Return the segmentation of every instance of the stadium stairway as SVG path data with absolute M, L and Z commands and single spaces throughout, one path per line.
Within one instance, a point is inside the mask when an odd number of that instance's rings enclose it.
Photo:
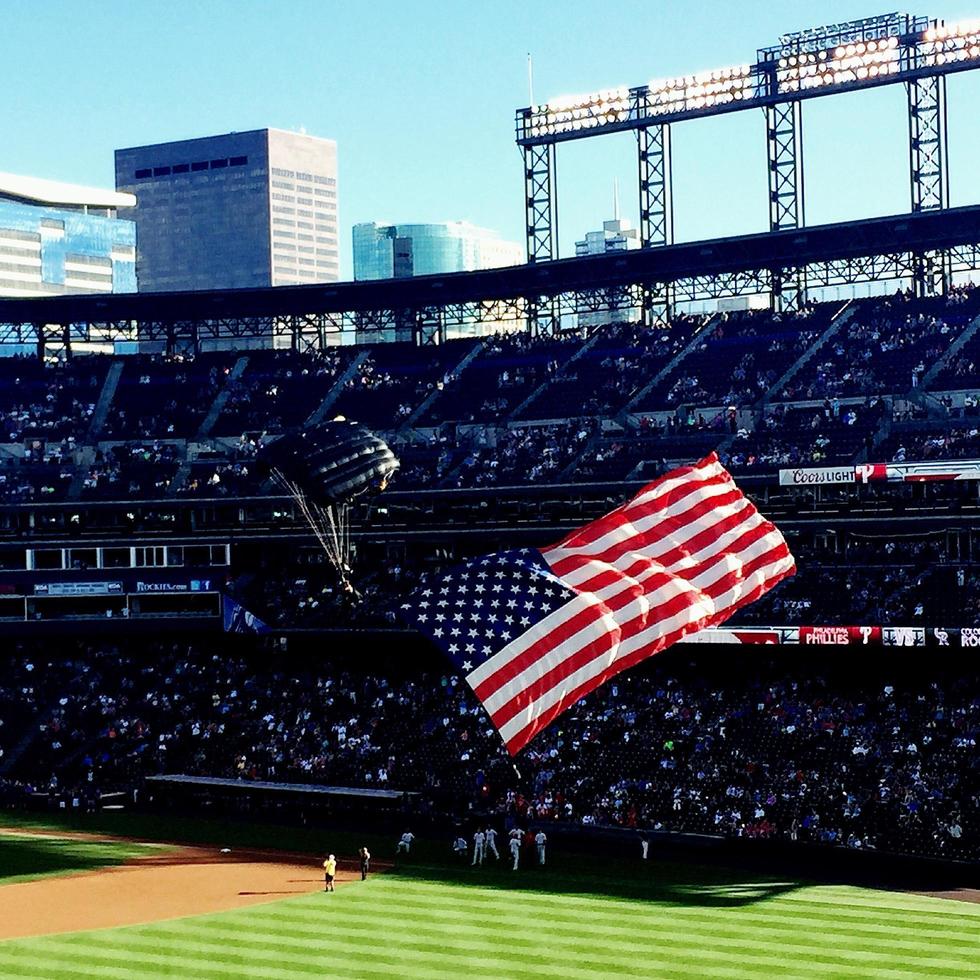
M 665 378 L 685 359 L 692 353 L 699 348 L 705 336 L 710 336 L 710 332 L 719 321 L 720 315 L 716 313 L 709 318 L 692 336 L 687 344 L 671 358 L 668 362 L 635 393 L 631 397 L 619 414 L 618 419 L 622 422 L 651 390 Z
M 892 415 L 891 411 L 886 411 L 882 417 L 879 425 L 872 438 L 872 451 L 876 451 L 882 446 L 886 444 L 891 434 L 892 426 Z M 869 462 L 867 450 L 862 448 L 857 454 L 853 462 L 857 463 Z
M 84 445 L 77 452 L 73 475 L 66 494 L 66 500 L 79 500 L 85 480 L 96 457 L 96 447 L 92 445 Z
M 957 357 L 960 351 L 967 344 L 980 328 L 980 313 L 968 325 L 961 334 L 946 351 L 929 369 L 923 376 L 920 385 L 920 389 L 927 389 L 931 383 L 943 370 L 949 364 Z
M 407 418 L 401 428 L 400 432 L 411 428 L 423 416 L 442 393 L 443 389 L 436 387 L 429 393 Z M 478 342 L 473 345 L 450 373 L 454 375 L 459 379 L 467 366 L 484 350 L 484 342 Z
M 123 359 L 117 359 L 110 366 L 101 390 L 88 430 L 86 440 L 89 444 L 96 442 L 103 428 L 114 398 L 117 387 L 124 368 L 124 363 Z
M 510 413 L 509 420 L 515 420 L 519 419 L 523 411 L 539 398 L 551 385 L 561 383 L 565 378 L 566 371 L 595 345 L 602 336 L 602 331 L 595 331 L 565 363 L 559 370 L 556 375 L 544 381 L 536 388 Z
M 29 749 L 44 728 L 50 722 L 58 702 L 52 702 L 37 710 L 30 724 L 24 724 L 24 733 L 20 738 L 6 753 L 0 761 L 0 778 L 5 777 Z
M 360 367 L 370 355 L 370 349 L 362 349 L 352 360 L 344 372 L 338 377 L 317 408 L 305 420 L 304 426 L 314 425 L 322 421 L 340 396 L 348 382 L 357 374 Z
M 854 315 L 857 309 L 853 300 L 848 300 L 832 318 L 827 327 L 815 343 L 811 346 L 795 361 L 786 370 L 763 395 L 757 406 L 760 415 L 765 412 L 765 407 L 770 400 L 780 400 L 780 394 L 788 383 L 803 369 L 820 350 L 844 328 Z
M 226 379 L 225 383 L 216 395 L 205 417 L 202 421 L 194 440 L 201 443 L 210 436 L 230 395 L 235 382 L 240 378 L 246 369 L 249 362 L 248 355 L 243 355 L 238 358 Z

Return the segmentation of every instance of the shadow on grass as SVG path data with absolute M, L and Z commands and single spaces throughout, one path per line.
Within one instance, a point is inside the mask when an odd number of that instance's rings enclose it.
M 0 841 L 0 884 L 16 879 L 50 876 L 96 870 L 119 865 L 135 855 L 137 849 L 124 845 L 61 839 L 25 838 L 1 836 Z
M 505 860 L 480 867 L 400 862 L 385 875 L 415 882 L 451 883 L 469 887 L 582 896 L 591 895 L 634 903 L 638 901 L 667 906 L 740 907 L 769 899 L 804 886 L 803 881 L 774 878 L 765 874 L 677 862 L 628 861 L 597 856 L 556 859 L 544 869 L 533 864 L 512 871 Z
M 491 859 L 481 867 L 457 864 L 448 853 L 448 845 L 430 840 L 416 840 L 410 859 L 401 858 L 385 874 L 412 880 L 459 884 L 469 887 L 575 895 L 595 895 L 627 901 L 646 901 L 663 905 L 738 907 L 771 898 L 798 888 L 805 882 L 750 868 L 740 870 L 685 861 L 628 859 L 604 854 L 570 854 L 551 850 L 547 868 L 537 867 L 530 852 L 522 853 L 522 868 L 512 873 L 508 853 L 502 851 L 499 863 Z M 142 839 L 237 848 L 271 848 L 309 855 L 317 869 L 324 854 L 332 852 L 349 861 L 363 844 L 371 850 L 376 861 L 394 860 L 394 835 L 360 834 L 320 827 L 301 828 L 215 821 L 169 815 L 129 813 L 97 816 L 83 821 L 24 816 L 3 822 L 24 826 L 64 826 Z M 120 861 L 92 853 L 88 867 L 100 867 Z M 32 869 L 23 873 L 56 873 L 57 854 L 48 854 L 49 872 Z

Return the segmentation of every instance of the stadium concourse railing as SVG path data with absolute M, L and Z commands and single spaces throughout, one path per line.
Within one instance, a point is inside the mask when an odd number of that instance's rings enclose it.
M 315 542 L 288 498 L 277 496 L 230 496 L 0 505 L 0 621 L 49 629 L 48 620 L 130 625 L 171 620 L 220 629 L 224 579 L 247 569 L 246 544 L 314 547 Z M 863 464 L 738 476 L 739 483 L 767 516 L 797 542 L 839 530 L 873 535 L 940 533 L 957 539 L 953 553 L 966 562 L 980 559 L 973 533 L 980 510 L 980 488 L 976 461 L 910 464 Z M 638 482 L 598 482 L 389 492 L 358 508 L 353 531 L 359 546 L 387 561 L 400 552 L 428 563 L 521 545 L 541 546 L 622 504 L 642 484 Z M 197 566 L 190 560 L 142 568 L 137 560 L 116 567 L 90 557 L 108 550 L 185 549 L 187 555 L 205 545 L 233 555 L 215 567 Z M 41 567 L 31 555 L 59 553 L 65 556 L 56 566 Z M 801 643 L 834 643 L 831 634 L 802 634 Z M 782 633 L 776 643 L 796 642 Z M 955 621 L 939 625 L 972 627 Z
M 74 541 L 113 536 L 129 540 L 192 537 L 197 543 L 232 532 L 254 536 L 313 538 L 289 497 L 257 494 L 241 495 L 0 504 L 0 542 L 33 540 Z M 482 532 L 533 527 L 537 530 L 565 532 L 621 504 L 645 484 L 641 481 L 503 485 L 458 489 L 391 491 L 358 508 L 351 522 L 355 537 L 382 537 L 412 529 Z M 980 481 L 972 479 L 861 479 L 855 476 L 855 466 L 834 469 L 847 474 L 846 481 L 807 480 L 781 482 L 775 472 L 763 475 L 737 474 L 738 483 L 765 515 L 776 521 L 815 518 L 831 520 L 901 517 L 914 508 L 918 517 L 927 520 L 929 507 L 956 509 L 945 517 L 964 515 L 980 506 Z M 894 467 L 880 464 L 883 473 Z

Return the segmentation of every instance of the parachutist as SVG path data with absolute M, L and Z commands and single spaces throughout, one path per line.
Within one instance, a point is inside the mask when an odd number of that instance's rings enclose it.
M 271 478 L 293 498 L 300 513 L 312 530 L 332 565 L 337 569 L 342 592 L 358 603 L 362 598 L 352 584 L 350 518 L 352 505 L 359 498 L 368 497 L 383 491 L 399 467 L 399 462 L 383 439 L 363 426 L 339 416 L 331 422 L 316 424 L 304 429 L 292 429 L 267 446 L 263 446 L 262 461 L 269 469 Z

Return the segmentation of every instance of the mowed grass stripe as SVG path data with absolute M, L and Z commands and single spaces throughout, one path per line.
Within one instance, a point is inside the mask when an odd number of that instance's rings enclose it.
M 301 963 L 280 948 L 260 951 L 248 940 L 240 941 L 235 952 L 229 952 L 226 943 L 175 943 L 177 949 L 170 953 L 158 953 L 166 938 L 159 929 L 147 929 L 143 936 L 133 935 L 134 930 L 124 930 L 92 936 L 92 940 L 104 939 L 95 953 L 99 962 L 118 960 L 182 968 L 189 952 L 194 950 L 193 962 L 201 963 L 200 953 L 204 952 L 216 972 L 228 972 L 214 960 L 247 961 L 255 968 L 257 960 L 270 959 L 304 973 L 309 969 L 310 943 L 303 945 Z M 501 966 L 501 948 L 498 944 L 468 941 L 458 936 L 446 936 L 434 942 L 423 942 L 386 928 L 385 941 L 398 948 L 399 961 L 427 967 L 451 963 L 464 965 L 470 972 L 492 975 L 499 974 Z M 791 948 L 785 943 L 770 952 L 761 950 L 750 935 L 736 942 L 700 941 L 696 958 L 701 967 L 716 959 L 730 964 L 733 950 L 744 969 L 749 963 L 779 970 Z M 869 958 L 876 966 L 875 974 L 882 976 L 908 976 L 908 965 L 904 959 L 895 959 L 895 969 L 886 967 L 894 958 L 871 955 L 867 957 L 848 951 L 841 954 L 810 953 L 808 959 L 811 974 L 842 975 L 842 970 L 866 975 Z M 652 963 L 674 963 L 680 956 L 682 964 L 691 963 L 691 937 L 679 935 L 675 937 L 660 936 Z M 339 951 L 349 944 L 352 936 L 375 940 L 378 935 L 377 922 L 373 921 L 359 929 L 348 927 L 342 938 L 318 945 Z M 599 967 L 621 973 L 635 973 L 637 960 L 634 956 L 624 961 L 613 955 L 598 959 Z M 529 975 L 554 975 L 554 964 L 549 962 L 540 967 L 525 958 L 519 961 L 522 973 Z M 594 977 L 594 968 L 572 967 L 564 960 L 563 973 L 569 976 Z M 78 945 L 75 940 L 48 941 L 44 945 L 50 950 L 73 951 Z M 945 962 L 927 964 L 948 976 L 958 975 L 960 964 Z M 933 972 L 920 957 L 915 964 L 918 974 Z M 354 947 L 360 957 L 376 958 L 359 945 Z M 649 959 L 638 973 L 649 975 Z M 105 939 L 109 939 L 113 949 L 106 949 Z M 489 956 L 474 955 L 485 950 Z
M 652 913 L 643 926 L 643 933 L 661 935 L 681 932 L 692 939 L 717 936 L 738 939 L 750 931 L 754 938 L 784 945 L 790 940 L 796 949 L 822 949 L 836 941 L 854 940 L 856 949 L 877 950 L 883 946 L 922 953 L 935 951 L 931 947 L 963 946 L 962 955 L 980 954 L 980 939 L 974 934 L 948 934 L 926 939 L 908 939 L 908 929 L 895 927 L 893 935 L 867 937 L 862 934 L 811 932 L 813 941 L 801 941 L 800 926 L 804 923 L 812 925 L 811 919 L 797 919 L 782 929 L 744 922 L 741 913 L 732 914 L 738 922 L 728 926 L 717 914 L 705 917 L 694 926 L 689 919 L 681 924 L 669 915 L 657 916 Z M 274 931 L 263 931 L 269 924 L 249 926 L 250 936 L 287 936 L 301 941 L 322 934 L 324 915 L 332 928 L 356 928 L 363 919 L 358 911 L 337 903 L 317 914 L 315 923 L 305 916 L 294 915 L 278 918 Z M 560 939 L 564 946 L 587 955 L 593 951 L 596 941 L 615 941 L 621 948 L 637 945 L 635 928 L 589 924 L 589 937 L 582 938 L 582 921 L 559 925 L 549 916 L 545 920 L 548 934 Z M 532 947 L 540 943 L 536 940 L 523 940 L 513 934 L 514 924 L 523 921 L 517 918 L 501 922 L 495 912 L 493 919 L 480 921 L 478 929 L 494 941 Z M 444 935 L 447 928 L 472 925 L 472 920 L 458 916 L 443 915 L 423 926 L 416 917 L 412 922 L 412 930 L 419 935 Z M 218 921 L 212 924 L 200 923 L 201 931 L 218 931 L 233 939 L 238 928 Z
M 651 902 L 638 904 L 630 915 L 624 916 L 618 908 L 604 910 L 595 897 L 586 907 L 591 930 L 607 928 L 628 936 L 633 928 L 650 929 L 652 915 L 663 916 L 695 928 L 702 923 L 715 927 L 719 913 L 736 916 L 742 921 L 777 931 L 784 924 L 787 931 L 798 931 L 803 921 L 823 937 L 861 935 L 886 939 L 908 936 L 911 930 L 926 941 L 948 942 L 952 938 L 968 944 L 975 938 L 973 922 L 964 923 L 962 935 L 952 932 L 951 925 L 956 916 L 951 905 L 943 930 L 925 928 L 915 915 L 905 915 L 900 926 L 881 923 L 870 911 L 843 923 L 829 906 L 826 918 L 819 918 L 802 910 L 786 910 L 784 914 L 773 911 L 779 899 L 765 902 L 765 911 L 755 911 L 756 905 L 719 908 L 664 907 Z M 523 927 L 529 914 L 545 916 L 550 925 L 566 925 L 581 932 L 583 914 L 561 908 L 552 900 L 543 905 L 539 902 L 527 903 L 522 895 L 496 908 L 492 921 L 485 920 L 486 928 Z M 404 900 L 399 894 L 385 896 L 385 907 L 388 912 L 415 912 L 423 907 L 430 913 L 465 924 L 475 916 L 485 916 L 486 900 L 476 903 L 465 903 L 443 893 Z M 307 915 L 312 921 L 320 921 L 320 908 L 297 910 L 290 900 L 270 909 L 266 914 L 273 919 L 286 918 L 296 921 Z M 344 893 L 345 905 L 370 901 L 368 896 L 360 894 L 355 897 Z M 636 920 L 635 925 L 623 925 L 624 919 Z M 531 904 L 537 907 L 531 909 L 524 907 Z M 325 903 L 332 900 L 324 896 Z
M 73 953 L 79 952 L 85 965 L 98 964 L 100 971 L 114 975 L 173 975 L 184 978 L 257 976 L 281 980 L 302 974 L 325 977 L 325 966 L 333 960 L 351 956 L 342 941 L 335 941 L 329 957 L 324 960 L 307 956 L 305 960 L 287 968 L 276 968 L 257 965 L 245 955 L 231 952 L 225 947 L 214 947 L 204 963 L 198 956 L 186 956 L 183 952 L 134 954 L 126 949 L 112 950 L 85 945 L 80 951 L 74 943 L 53 944 L 56 962 L 74 965 Z M 463 974 L 492 978 L 518 975 L 518 971 L 507 970 L 504 974 L 498 957 L 484 967 L 477 959 L 440 952 L 436 957 L 401 946 L 395 951 L 355 949 L 357 963 L 377 964 L 386 975 L 437 977 L 456 980 Z M 521 966 L 519 976 L 555 976 L 556 964 L 550 964 L 540 969 Z M 568 970 L 562 966 L 561 975 L 595 979 L 595 970 Z M 46 956 L 49 950 L 39 950 L 28 954 Z M 129 967 L 118 967 L 119 962 L 128 963 Z M 638 972 L 635 976 L 648 976 L 648 973 Z
M 603 893 L 614 882 L 567 878 L 572 893 L 535 891 L 531 874 L 521 883 L 500 874 L 500 888 L 485 878 L 476 889 L 471 882 L 444 882 L 391 875 L 341 888 L 336 895 L 311 894 L 231 912 L 131 927 L 0 943 L 0 977 L 50 978 L 99 977 L 261 978 L 267 980 L 331 976 L 365 978 L 496 978 L 595 980 L 609 976 L 770 980 L 771 976 L 839 980 L 975 977 L 980 948 L 977 908 L 939 900 L 835 886 L 800 886 L 798 890 L 748 899 L 769 887 L 763 883 L 687 887 L 690 882 L 643 889 L 645 899 Z M 536 881 L 552 890 L 563 886 L 566 877 L 550 876 Z
M 623 969 L 635 964 L 635 955 L 649 948 L 649 941 L 641 941 L 634 934 L 625 942 L 617 936 L 616 947 L 619 955 L 605 954 L 597 957 L 597 944 L 610 936 L 590 930 L 590 938 L 569 939 L 558 934 L 548 923 L 541 929 L 553 950 L 559 948 L 577 964 L 601 963 Z M 456 949 L 496 951 L 508 947 L 533 960 L 541 959 L 541 936 L 531 939 L 508 935 L 503 945 L 496 936 L 477 936 L 464 940 L 435 923 L 425 927 L 414 921 L 408 925 L 413 939 L 430 941 L 433 946 L 449 945 Z M 848 965 L 853 962 L 897 962 L 901 967 L 911 958 L 917 966 L 954 971 L 971 960 L 960 955 L 935 956 L 932 948 L 918 948 L 912 940 L 901 945 L 911 956 L 887 953 L 880 947 L 870 949 L 860 944 L 841 954 Z M 694 934 L 686 930 L 670 932 L 660 927 L 656 932 L 659 944 L 690 946 L 692 940 L 700 940 L 700 948 L 741 948 L 748 939 L 745 930 L 721 929 Z M 246 941 L 249 948 L 281 948 L 297 940 L 314 947 L 330 948 L 332 941 L 322 939 L 322 929 L 306 928 L 297 930 L 286 925 L 275 932 L 251 931 Z M 763 953 L 773 948 L 781 953 L 803 953 L 818 962 L 840 962 L 841 956 L 828 957 L 823 951 L 828 946 L 819 942 L 799 943 L 799 934 L 778 936 L 775 942 L 760 941 L 757 930 L 752 928 L 751 936 L 756 948 Z M 361 935 L 370 940 L 377 935 L 377 924 L 354 915 L 338 915 L 336 905 L 329 916 L 330 930 L 343 930 L 345 935 Z M 185 935 L 204 945 L 226 940 L 234 942 L 239 933 L 216 922 L 187 928 Z
M 428 941 L 391 933 L 385 929 L 385 944 L 397 947 L 399 956 L 439 966 L 457 964 L 456 968 L 491 976 L 499 975 L 510 963 L 518 963 L 527 975 L 552 976 L 555 970 L 553 953 L 541 951 L 540 942 L 536 953 L 526 953 L 517 961 L 507 946 L 454 936 L 444 936 Z M 268 965 L 286 964 L 299 970 L 319 969 L 339 951 L 337 938 L 312 943 L 305 940 L 302 945 L 281 941 L 239 943 L 235 953 L 229 953 L 227 944 L 195 940 L 191 935 L 172 943 L 183 960 L 192 954 L 198 961 L 227 960 L 247 964 L 249 969 L 255 964 Z M 157 936 L 147 936 L 138 941 L 129 936 L 113 937 L 107 945 L 105 936 L 98 946 L 98 954 L 140 962 L 153 955 L 162 947 Z M 577 965 L 563 967 L 564 976 L 594 978 L 596 970 L 613 970 L 620 975 L 644 975 L 637 968 L 638 959 L 634 956 L 597 956 L 588 964 L 576 960 Z M 377 925 L 359 930 L 356 939 L 379 940 Z M 350 935 L 344 935 L 344 941 L 349 943 Z
M 948 917 L 948 899 L 918 895 L 902 895 L 900 901 L 895 893 L 882 891 L 867 897 L 857 896 L 849 888 L 845 893 L 838 890 L 825 892 L 826 886 L 810 886 L 809 888 L 780 895 L 774 901 L 794 905 L 803 905 L 810 908 L 831 907 L 835 910 L 860 910 L 872 909 L 876 911 L 913 912 L 920 919 L 932 918 L 939 921 Z M 980 905 L 963 902 L 960 915 L 980 921 Z

